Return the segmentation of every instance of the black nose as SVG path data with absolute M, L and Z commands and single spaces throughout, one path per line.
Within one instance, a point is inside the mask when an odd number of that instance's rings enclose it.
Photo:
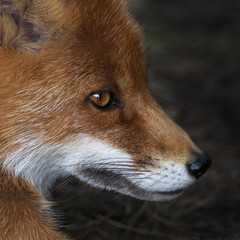
M 211 163 L 212 162 L 210 157 L 206 154 L 202 154 L 194 157 L 194 159 L 187 163 L 187 168 L 189 173 L 195 177 L 198 178 L 202 176 L 208 169 L 210 167 Z

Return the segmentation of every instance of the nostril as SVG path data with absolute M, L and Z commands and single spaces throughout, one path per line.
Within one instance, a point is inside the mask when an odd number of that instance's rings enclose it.
M 198 178 L 202 176 L 209 168 L 211 164 L 211 158 L 206 154 L 200 154 L 202 155 L 195 156 L 194 159 L 187 163 L 187 168 L 189 173 L 195 177 Z

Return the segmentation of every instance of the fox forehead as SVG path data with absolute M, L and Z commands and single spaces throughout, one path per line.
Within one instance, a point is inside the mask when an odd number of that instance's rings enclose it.
M 65 1 L 60 1 L 56 0 L 50 1 L 41 1 L 33 0 L 30 5 L 25 1 L 12 3 L 20 11 L 20 15 L 23 9 L 27 9 L 24 14 L 25 18 L 20 20 L 26 23 L 22 26 L 32 26 L 37 29 L 32 35 L 36 38 L 36 34 L 44 43 L 38 55 L 33 57 L 28 54 L 20 56 L 13 55 L 11 60 L 9 51 L 7 57 L 1 54 L 2 58 L 8 59 L 4 68 L 9 70 L 8 76 L 12 70 L 14 63 L 18 66 L 21 64 L 25 70 L 24 79 L 14 79 L 15 82 L 33 81 L 34 77 L 27 78 L 27 73 L 31 74 L 31 69 L 38 78 L 37 80 L 46 79 L 44 72 L 48 75 L 51 70 L 51 76 L 58 75 L 54 69 L 60 74 L 66 73 L 64 77 L 67 79 L 78 80 L 73 84 L 81 83 L 82 89 L 85 90 L 84 82 L 96 89 L 113 87 L 113 82 L 116 81 L 118 86 L 127 88 L 135 86 L 135 80 L 139 83 L 146 80 L 146 72 L 147 58 L 142 45 L 142 35 L 141 30 L 126 10 L 125 1 L 111 0 L 101 0 L 79 1 L 75 0 Z M 16 42 L 14 49 L 18 49 L 21 43 Z M 19 27 L 19 31 L 24 31 L 24 27 Z M 28 41 L 32 40 L 30 35 Z M 14 14 L 19 13 L 15 10 Z M 21 21 L 15 19 L 16 22 Z M 25 69 L 29 69 L 28 73 Z
M 147 57 L 140 47 L 135 46 L 131 49 L 138 48 L 134 54 L 129 48 L 129 52 L 123 53 L 118 55 L 117 49 L 110 51 L 107 46 L 103 46 L 101 42 L 92 41 L 84 39 L 85 40 L 77 40 L 70 39 L 69 41 L 56 43 L 50 43 L 37 59 L 37 64 L 34 71 L 35 73 L 40 72 L 40 77 L 46 73 L 46 76 L 41 77 L 44 79 L 49 78 L 49 72 L 52 72 L 51 76 L 59 79 L 63 76 L 62 80 L 63 84 L 67 81 L 75 85 L 80 84 L 82 92 L 87 89 L 87 95 L 89 91 L 105 90 L 117 90 L 116 87 L 125 91 L 130 88 L 137 90 L 133 87 L 137 84 L 141 85 L 142 83 L 147 88 Z M 92 89 L 88 89 L 90 85 Z M 67 44 L 71 42 L 70 46 Z

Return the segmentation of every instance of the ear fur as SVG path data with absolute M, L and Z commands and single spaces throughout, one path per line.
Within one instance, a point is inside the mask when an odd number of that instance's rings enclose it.
M 7 49 L 13 49 L 18 52 L 23 53 L 29 53 L 36 54 L 40 52 L 44 44 L 49 38 L 51 32 L 51 28 L 53 21 L 48 11 L 47 6 L 43 4 L 45 1 L 25 0 L 0 0 L 0 46 Z

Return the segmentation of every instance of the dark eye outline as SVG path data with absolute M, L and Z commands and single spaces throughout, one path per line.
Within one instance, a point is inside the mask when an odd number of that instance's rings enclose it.
M 88 98 L 91 104 L 96 108 L 100 110 L 111 110 L 115 108 L 121 107 L 121 106 L 120 102 L 116 99 L 115 99 L 114 95 L 111 91 L 107 91 L 105 90 L 103 91 L 95 92 L 90 95 L 89 96 Z M 108 93 L 110 94 L 110 98 L 108 102 L 105 106 L 100 106 L 97 104 L 92 100 L 92 96 L 97 94 L 100 95 L 104 93 Z

